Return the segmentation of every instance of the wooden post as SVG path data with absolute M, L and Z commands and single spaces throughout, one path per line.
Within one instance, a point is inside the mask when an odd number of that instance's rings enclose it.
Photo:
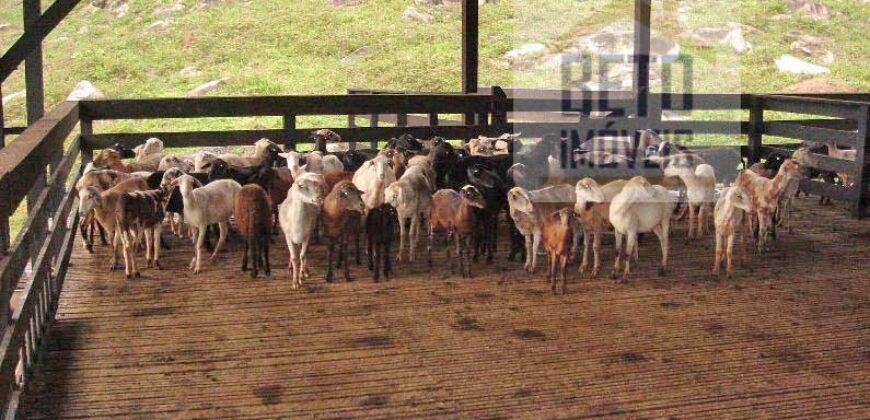
M 470 93 L 477 93 L 478 87 L 478 39 L 479 7 L 478 0 L 463 0 L 462 5 L 462 92 L 467 94 Z M 464 118 L 464 125 L 469 126 L 474 124 L 474 113 L 465 113 Z
M 634 45 L 634 70 L 633 89 L 637 102 L 637 114 L 638 118 L 648 117 L 650 58 L 650 32 L 651 10 L 651 0 L 635 0 Z
M 491 88 L 492 114 L 492 125 L 499 131 L 504 132 L 508 132 L 508 118 L 507 109 L 503 107 L 507 102 L 507 96 L 505 91 L 498 86 L 494 86 Z
M 761 157 L 761 151 L 764 126 L 763 116 L 764 112 L 763 97 L 753 95 L 750 100 L 750 113 L 749 122 L 748 145 L 748 166 L 760 161 Z
M 81 116 L 80 119 L 80 142 L 83 164 L 85 164 L 93 161 L 93 150 L 87 143 L 87 137 L 92 136 L 93 134 L 93 122 L 89 117 Z
M 478 89 L 478 37 L 479 9 L 478 0 L 463 0 L 462 7 L 462 89 L 463 93 L 476 93 Z
M 370 118 L 370 126 L 374 128 L 378 127 L 379 119 L 379 115 L 377 114 L 372 114 Z M 370 148 L 373 150 L 377 150 L 378 148 L 378 144 L 377 140 L 371 140 L 370 144 Z
M 5 148 L 5 124 L 4 109 L 2 102 L 0 102 L 0 149 Z M 2 98 L 2 81 L 0 81 L 0 98 Z
M 33 49 L 27 57 L 25 61 L 25 79 L 26 85 L 27 119 L 28 126 L 32 124 L 41 118 L 44 114 L 44 92 L 43 69 L 42 42 L 40 41 Z M 23 12 L 25 32 L 36 32 L 36 24 L 41 15 L 41 0 L 23 0 Z
M 870 124 L 870 106 L 865 105 L 861 107 L 861 115 L 858 120 L 858 129 L 856 147 L 856 181 L 854 186 L 855 190 L 854 216 L 859 219 L 867 217 L 868 209 L 870 209 L 870 193 L 867 192 L 870 187 L 870 150 L 867 146 L 868 141 L 870 141 L 870 130 L 867 129 Z
M 283 127 L 286 138 L 285 139 L 285 149 L 296 151 L 296 142 L 292 137 L 294 132 L 296 128 L 296 116 L 291 114 L 285 114 L 283 117 Z

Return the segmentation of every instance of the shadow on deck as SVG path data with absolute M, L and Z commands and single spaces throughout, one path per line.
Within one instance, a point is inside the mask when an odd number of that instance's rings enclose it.
M 357 282 L 326 285 L 323 280 L 323 246 L 313 247 L 313 275 L 306 292 L 289 288 L 286 248 L 275 240 L 273 278 L 253 280 L 239 271 L 239 246 L 233 242 L 217 264 L 197 277 L 185 270 L 193 249 L 176 238 L 163 262 L 164 271 L 145 270 L 141 279 L 126 281 L 121 272 L 108 274 L 105 247 L 95 256 L 76 248 L 48 343 L 21 404 L 25 418 L 118 416 L 128 418 L 220 418 L 292 416 L 341 417 L 382 416 L 486 417 L 523 414 L 535 417 L 618 415 L 633 417 L 812 417 L 870 417 L 870 315 L 869 224 L 849 219 L 843 209 L 818 206 L 814 200 L 799 200 L 794 234 L 783 233 L 765 258 L 756 257 L 731 280 L 711 280 L 712 237 L 687 247 L 683 222 L 673 234 L 672 267 L 669 278 L 656 277 L 657 245 L 646 239 L 633 281 L 626 285 L 578 276 L 574 264 L 567 296 L 552 296 L 542 275 L 526 276 L 518 263 L 476 267 L 474 280 L 443 276 L 444 261 L 438 261 L 431 276 L 423 263 L 398 267 L 399 278 L 375 285 L 362 266 L 353 268 Z M 603 263 L 612 264 L 612 239 L 607 239 Z

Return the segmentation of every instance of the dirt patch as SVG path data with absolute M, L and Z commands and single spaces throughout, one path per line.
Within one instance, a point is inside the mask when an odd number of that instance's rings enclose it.
M 253 394 L 260 399 L 263 405 L 275 405 L 280 403 L 285 390 L 284 386 L 280 385 L 265 385 L 263 386 L 255 387 L 253 390 Z
M 467 317 L 461 317 L 457 320 L 455 328 L 461 331 L 478 331 L 483 329 L 478 323 L 478 322 L 475 318 Z
M 524 339 L 545 339 L 546 335 L 542 331 L 534 329 L 518 329 L 513 331 L 513 335 L 519 338 Z
M 156 308 L 145 308 L 133 310 L 131 314 L 134 318 L 135 317 L 160 316 L 171 315 L 176 313 L 176 307 L 158 307 Z
M 720 323 L 716 321 L 706 323 L 703 329 L 706 333 L 713 335 L 719 335 L 724 331 L 725 327 Z
M 513 397 L 518 398 L 524 398 L 529 397 L 533 395 L 533 392 L 530 390 L 525 388 L 521 388 L 514 392 Z
M 477 292 L 479 293 L 474 293 L 473 296 L 474 298 L 479 300 L 488 301 L 494 298 L 494 294 L 490 293 L 482 292 Z
M 661 307 L 667 309 L 674 309 L 679 308 L 683 305 L 677 302 L 663 302 L 658 305 Z
M 641 353 L 634 352 L 628 351 L 630 352 L 623 352 L 619 354 L 619 359 L 624 362 L 632 363 L 646 361 L 645 357 Z
M 382 335 L 377 335 L 375 336 L 369 336 L 358 339 L 357 342 L 362 345 L 371 347 L 388 346 L 392 344 L 392 338 L 388 336 Z
M 374 396 L 370 396 L 360 402 L 360 406 L 365 407 L 382 407 L 387 405 L 388 401 L 387 397 L 378 395 Z

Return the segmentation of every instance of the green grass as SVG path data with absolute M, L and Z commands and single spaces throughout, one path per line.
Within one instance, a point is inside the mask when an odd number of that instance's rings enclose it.
M 343 93 L 351 87 L 415 91 L 456 91 L 460 90 L 461 12 L 458 3 L 435 7 L 415 6 L 434 15 L 434 24 L 423 24 L 400 19 L 403 10 L 414 2 L 410 0 L 363 0 L 358 7 L 332 7 L 327 0 L 223 0 L 198 12 L 189 10 L 199 0 L 184 0 L 185 11 L 164 16 L 154 15 L 155 8 L 173 1 L 130 1 L 127 15 L 119 19 L 84 0 L 44 42 L 46 95 L 47 107 L 62 101 L 79 80 L 90 80 L 112 98 L 128 98 L 184 96 L 189 89 L 211 80 L 229 76 L 230 82 L 211 94 L 220 96 Z M 786 13 L 784 1 L 722 0 L 693 0 L 689 23 L 700 26 L 739 21 L 759 30 L 745 35 L 755 49 L 741 56 L 724 47 L 692 48 L 681 42 L 683 53 L 694 57 L 694 93 L 774 92 L 799 81 L 801 77 L 778 73 L 773 59 L 790 52 L 788 32 L 796 30 L 829 39 L 829 45 L 836 57 L 829 78 L 847 83 L 862 91 L 870 90 L 870 76 L 864 35 L 870 27 L 870 8 L 859 0 L 819 0 L 837 11 L 831 21 L 816 21 L 796 13 L 790 20 L 770 21 L 772 15 Z M 561 88 L 559 72 L 541 69 L 516 71 L 502 58 L 507 51 L 528 42 L 540 42 L 555 47 L 567 47 L 580 35 L 588 34 L 615 21 L 632 19 L 633 4 L 627 0 L 500 0 L 480 8 L 480 84 L 521 87 Z M 281 127 L 279 118 L 217 118 L 184 120 L 119 121 L 96 124 L 96 131 L 208 130 Z M 22 33 L 21 0 L 0 0 L 0 23 L 11 23 L 12 27 L 0 31 L 0 49 L 5 51 Z M 679 37 L 674 15 L 677 2 L 670 0 L 654 1 L 653 30 L 671 37 Z M 18 99 L 5 106 L 6 126 L 24 125 L 24 99 Z M 344 123 L 340 117 L 305 117 L 298 120 L 301 128 Z M 23 72 L 17 72 L 2 85 L 5 95 L 24 89 Z M 697 136 L 696 144 L 741 143 L 739 136 Z M 740 116 L 740 111 L 727 114 L 696 111 L 693 118 L 706 119 Z M 342 57 L 365 45 L 371 53 L 342 64 Z M 145 28 L 154 21 L 169 18 L 169 28 L 154 30 Z M 189 78 L 178 73 L 186 66 L 196 66 L 201 73 Z

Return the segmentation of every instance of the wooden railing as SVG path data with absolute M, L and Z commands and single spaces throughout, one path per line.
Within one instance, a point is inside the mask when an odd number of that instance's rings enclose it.
M 14 416 L 20 392 L 38 357 L 40 344 L 53 320 L 72 248 L 78 213 L 71 210 L 77 197 L 72 185 L 79 177 L 80 143 L 76 137 L 64 149 L 67 140 L 79 121 L 79 104 L 65 101 L 24 131 L 16 140 L 0 151 L 0 223 L 3 227 L 0 238 L 0 325 L 3 329 L 3 337 L 0 343 L 0 408 L 7 418 Z M 9 234 L 9 218 L 26 199 L 27 205 L 27 220 L 13 241 Z M 14 309 L 10 305 L 10 300 L 21 279 L 30 277 Z
M 851 203 L 853 216 L 857 218 L 867 217 L 870 206 L 870 179 L 870 151 L 867 147 L 868 138 L 868 121 L 870 121 L 870 102 L 803 96 L 762 95 L 754 97 L 750 113 L 749 162 L 754 163 L 772 151 L 791 152 L 780 147 L 763 145 L 763 136 L 767 135 L 825 144 L 829 142 L 856 150 L 856 161 L 849 161 L 816 154 L 810 154 L 811 166 L 816 169 L 850 175 L 854 182 L 852 186 L 840 186 L 807 179 L 802 181 L 801 189 L 809 193 Z M 765 111 L 792 113 L 833 118 L 831 119 L 777 120 L 766 120 L 764 116 Z M 858 96 L 852 99 L 865 99 Z

